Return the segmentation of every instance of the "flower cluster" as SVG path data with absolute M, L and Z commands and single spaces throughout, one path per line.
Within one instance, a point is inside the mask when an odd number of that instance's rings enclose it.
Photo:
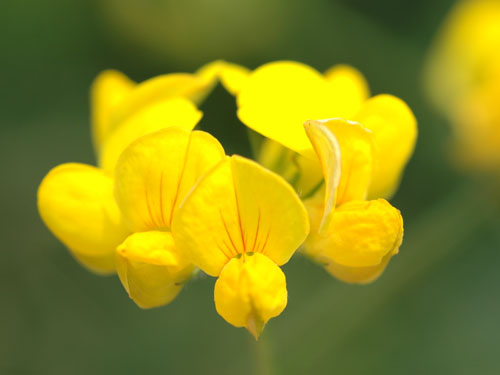
M 370 282 L 379 276 L 402 242 L 403 226 L 400 212 L 386 201 L 396 189 L 416 140 L 416 122 L 409 108 L 401 100 L 389 95 L 369 96 L 367 84 L 360 73 L 348 66 L 335 66 L 323 75 L 308 66 L 293 62 L 277 62 L 264 65 L 254 71 L 218 60 L 203 67 L 194 74 L 167 74 L 136 84 L 117 71 L 107 71 L 98 76 L 92 88 L 92 127 L 98 167 L 75 163 L 63 164 L 52 169 L 43 180 L 38 190 L 38 209 L 46 225 L 82 265 L 99 274 L 116 273 L 131 299 L 142 308 L 158 307 L 171 302 L 198 269 L 217 278 L 214 295 L 216 309 L 225 320 L 236 327 L 246 327 L 257 339 L 268 320 L 282 313 L 287 303 L 286 280 L 281 268 L 298 249 L 340 280 L 356 283 Z M 219 142 L 208 133 L 194 129 L 203 114 L 196 107 L 218 81 L 236 98 L 240 121 L 249 126 L 256 162 L 237 155 L 228 156 Z
M 428 57 L 425 74 L 426 84 L 430 97 L 436 106 L 447 118 L 452 125 L 454 133 L 453 156 L 461 166 L 471 170 L 498 174 L 500 167 L 500 0 L 462 0 L 455 5 L 443 24 L 435 40 Z

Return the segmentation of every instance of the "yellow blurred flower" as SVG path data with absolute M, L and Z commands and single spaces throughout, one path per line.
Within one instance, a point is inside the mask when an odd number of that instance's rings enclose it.
M 334 66 L 323 75 L 308 66 L 293 62 L 274 62 L 262 66 L 241 79 L 232 91 L 236 93 L 239 119 L 252 129 L 268 138 L 260 147 L 259 160 L 291 181 L 304 199 L 310 215 L 311 232 L 304 246 L 304 252 L 322 265 L 333 275 L 347 282 L 365 283 L 374 280 L 384 269 L 392 255 L 397 253 L 402 240 L 403 224 L 399 211 L 382 198 L 389 198 L 396 191 L 403 170 L 413 151 L 417 133 L 416 121 L 411 111 L 403 101 L 393 96 L 384 94 L 370 98 L 367 84 L 361 73 L 351 67 L 343 65 Z
M 429 53 L 425 73 L 426 87 L 430 97 L 438 109 L 445 115 L 452 125 L 454 133 L 453 155 L 460 165 L 469 169 L 498 172 L 500 165 L 500 96 L 500 0 L 467 0 L 460 2 L 452 9 L 442 26 Z
M 215 287 L 215 302 L 218 313 L 228 322 L 237 327 L 246 327 L 257 339 L 268 320 L 280 314 L 286 306 L 287 296 L 285 276 L 279 267 L 287 262 L 306 237 L 309 231 L 307 212 L 294 190 L 285 180 L 254 162 L 239 156 L 232 156 L 225 159 L 203 177 L 183 203 L 174 219 L 172 230 L 176 244 L 189 259 L 207 274 L 218 277 Z

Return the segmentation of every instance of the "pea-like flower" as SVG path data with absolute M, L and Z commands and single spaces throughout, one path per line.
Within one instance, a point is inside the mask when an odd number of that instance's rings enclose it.
M 171 301 L 178 293 L 195 268 L 175 246 L 171 231 L 172 221 L 183 199 L 200 177 L 224 158 L 224 151 L 218 141 L 207 133 L 199 131 L 190 132 L 176 127 L 171 127 L 142 137 L 125 149 L 116 166 L 113 179 L 100 170 L 89 166 L 73 164 L 59 166 L 49 173 L 39 189 L 39 210 L 46 224 L 75 254 L 80 261 L 99 272 L 106 267 L 113 271 L 115 266 L 121 281 L 130 296 L 140 307 L 147 308 L 163 305 Z
M 255 131 L 308 158 L 314 158 L 312 146 L 303 127 L 304 121 L 318 119 L 341 118 L 358 122 L 373 132 L 376 143 L 375 155 L 376 163 L 368 193 L 368 197 L 390 197 L 397 188 L 403 168 L 406 164 L 414 148 L 416 133 L 415 119 L 407 106 L 402 100 L 390 95 L 378 95 L 368 99 L 368 87 L 362 75 L 353 68 L 344 66 L 333 67 L 324 75 L 305 65 L 294 62 L 275 62 L 263 65 L 250 74 L 237 94 L 238 116 L 243 123 Z
M 172 230 L 176 244 L 197 266 L 209 275 L 218 277 L 214 293 L 217 312 L 228 322 L 237 327 L 246 327 L 257 339 L 268 320 L 280 314 L 286 306 L 287 296 L 285 277 L 279 266 L 285 264 L 305 239 L 309 231 L 309 224 L 306 210 L 294 190 L 284 179 L 250 160 L 237 156 L 231 156 L 222 161 L 201 179 L 183 203 L 174 219 Z
M 196 74 L 182 73 L 172 73 L 158 76 L 137 84 L 121 73 L 113 70 L 104 71 L 94 81 L 91 92 L 92 114 L 92 132 L 99 165 L 107 171 L 113 171 L 116 161 L 125 147 L 140 136 L 171 126 L 181 127 L 190 130 L 198 123 L 203 114 L 194 106 L 203 100 L 217 82 L 217 70 L 221 63 L 215 62 L 202 67 Z
M 99 167 L 74 163 L 64 164 L 53 169 L 43 180 L 38 190 L 38 205 L 41 217 L 49 228 L 84 266 L 98 273 L 116 273 L 129 295 L 142 309 L 162 306 L 172 301 L 197 268 L 217 278 L 214 291 L 215 309 L 231 325 L 246 328 L 257 339 L 268 321 L 282 313 L 286 306 L 288 296 L 285 276 L 280 267 L 299 249 L 341 280 L 360 283 L 372 281 L 383 271 L 392 256 L 397 253 L 403 237 L 403 224 L 400 212 L 384 200 L 394 193 L 414 145 L 416 134 L 416 121 L 405 103 L 389 94 L 369 97 L 367 84 L 360 73 L 348 66 L 336 66 L 323 75 L 300 63 L 282 62 L 267 64 L 252 72 L 242 66 L 216 60 L 192 74 L 169 74 L 136 84 L 117 71 L 105 71 L 95 81 L 92 92 L 93 112 L 93 136 Z M 239 119 L 256 132 L 250 135 L 259 144 L 258 163 L 237 155 L 227 156 L 219 142 L 208 133 L 193 130 L 202 115 L 195 105 L 209 92 L 218 79 L 237 98 Z M 258 140 L 257 132 L 267 138 Z
M 452 154 L 460 166 L 471 170 L 497 174 L 500 167 L 500 97 L 500 0 L 466 0 L 458 2 L 447 17 L 437 35 L 429 54 L 425 71 L 425 80 L 428 93 L 434 104 L 447 118 L 453 128 L 454 138 Z
M 122 283 L 132 299 L 140 306 L 145 308 L 159 306 L 170 302 L 180 290 L 184 281 L 188 279 L 194 268 L 189 259 L 182 250 L 177 247 L 172 236 L 172 223 L 185 197 L 202 176 L 220 162 L 224 157 L 224 150 L 217 140 L 207 133 L 199 131 L 190 132 L 173 127 L 140 138 L 125 150 L 117 163 L 115 173 L 115 197 L 127 227 L 133 232 L 117 249 L 117 271 Z
M 311 198 L 306 200 L 313 227 L 304 247 L 304 252 L 326 268 L 329 273 L 346 282 L 361 283 L 371 282 L 382 273 L 392 256 L 398 253 L 403 238 L 403 222 L 400 212 L 384 199 L 365 200 L 370 185 L 373 166 L 373 134 L 360 124 L 337 119 L 318 121 L 308 121 L 305 126 L 308 135 L 315 149 L 324 173 L 325 187 Z
M 193 129 L 201 118 L 202 114 L 189 99 L 201 100 L 213 86 L 217 77 L 211 72 L 213 64 L 208 64 L 196 74 L 178 73 L 159 76 L 138 84 L 133 82 L 123 74 L 112 70 L 101 73 L 94 82 L 91 93 L 92 113 L 92 131 L 99 168 L 77 163 L 63 164 L 53 169 L 44 179 L 38 190 L 38 207 L 41 216 L 46 225 L 80 263 L 89 269 L 100 274 L 115 273 L 115 249 L 126 237 L 130 231 L 124 224 L 113 196 L 114 174 L 115 165 L 122 151 L 132 142 L 142 136 L 172 126 L 176 126 L 188 130 Z
M 403 101 L 393 96 L 384 94 L 370 98 L 367 84 L 361 73 L 348 66 L 335 66 L 323 75 L 308 66 L 293 62 L 276 62 L 264 65 L 247 75 L 246 80 L 241 80 L 236 91 L 239 118 L 247 126 L 268 138 L 261 146 L 260 157 L 264 164 L 279 164 L 278 170 L 293 182 L 308 207 L 311 221 L 311 233 L 304 248 L 305 252 L 326 267 L 335 276 L 347 282 L 369 282 L 381 273 L 391 256 L 397 252 L 402 238 L 402 221 L 400 213 L 382 198 L 389 198 L 396 191 L 403 170 L 413 150 L 417 133 L 415 117 Z M 314 119 L 331 119 L 320 121 L 310 121 Z

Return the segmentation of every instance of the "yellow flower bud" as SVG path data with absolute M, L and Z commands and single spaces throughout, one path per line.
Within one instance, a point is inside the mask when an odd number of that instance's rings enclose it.
M 217 312 L 229 323 L 237 327 L 245 327 L 257 340 L 268 320 L 280 314 L 287 305 L 287 293 L 285 276 L 279 267 L 268 257 L 259 253 L 247 253 L 233 258 L 225 265 L 216 283 L 214 295 Z
M 130 297 L 140 308 L 151 308 L 167 304 L 175 298 L 182 288 L 183 284 L 191 275 L 194 269 L 193 265 L 178 253 L 171 233 L 158 231 L 133 233 L 117 249 L 116 264 L 119 277 Z

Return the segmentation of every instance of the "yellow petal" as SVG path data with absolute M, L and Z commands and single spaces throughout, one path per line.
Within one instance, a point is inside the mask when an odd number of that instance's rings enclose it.
M 171 127 L 152 134 L 146 135 L 130 145 L 122 154 L 117 164 L 115 172 L 115 192 L 116 198 L 125 219 L 132 231 L 136 232 L 160 229 L 170 228 L 173 216 L 186 195 L 193 187 L 199 178 L 224 158 L 224 150 L 218 141 L 206 132 L 198 131 L 189 132 L 175 127 Z
M 182 288 L 184 282 L 189 279 L 194 269 L 193 265 L 180 255 L 175 245 L 172 235 L 168 232 L 151 231 L 135 233 L 130 236 L 117 248 L 116 255 L 117 270 L 120 280 L 130 297 L 140 308 L 149 308 L 161 306 L 169 303 L 175 298 Z
M 374 281 L 383 273 L 389 262 L 393 254 L 392 253 L 386 255 L 379 264 L 375 266 L 359 267 L 350 267 L 338 264 L 330 259 L 327 264 L 324 265 L 326 271 L 336 278 L 347 283 L 362 284 L 370 283 Z
M 342 119 L 312 120 L 305 123 L 305 128 L 322 166 L 325 182 L 325 190 L 324 207 L 319 230 L 322 231 L 328 226 L 333 208 L 337 205 L 353 200 L 361 200 L 366 198 L 372 175 L 372 159 L 373 145 L 372 134 L 360 124 Z
M 285 178 L 295 189 L 301 197 L 309 195 L 313 191 L 321 184 L 323 177 L 321 168 L 317 161 L 303 156 L 288 149 L 273 140 L 264 138 L 262 141 L 257 154 L 257 160 L 261 165 Z
M 453 157 L 459 166 L 476 172 L 479 171 L 490 173 L 496 173 L 500 168 L 500 105 L 500 65 L 496 75 L 491 75 L 489 80 L 475 90 L 471 90 L 464 97 L 456 111 L 456 116 L 454 119 L 454 131 L 455 139 L 453 145 Z
M 339 90 L 321 74 L 308 66 L 299 63 L 282 61 L 267 64 L 260 67 L 250 74 L 237 97 L 238 107 L 238 116 L 243 123 L 257 132 L 307 157 L 314 157 L 310 143 L 304 131 L 303 124 L 306 120 L 337 117 L 342 118 L 351 118 L 359 108 L 359 93 L 352 97 L 351 93 Z
M 217 276 L 223 267 L 232 257 L 245 252 L 255 252 L 265 254 L 278 265 L 286 263 L 306 237 L 309 227 L 306 210 L 291 186 L 279 176 L 250 160 L 237 156 L 227 158 L 205 176 L 187 197 L 174 219 L 172 231 L 177 244 L 189 256 L 193 263 L 210 275 Z
M 285 275 L 275 263 L 267 257 L 259 253 L 254 253 L 232 258 L 224 267 L 215 285 L 214 296 L 217 312 L 229 323 L 236 327 L 245 327 L 257 340 L 268 320 L 279 315 L 285 309 L 287 302 L 287 295 Z
M 333 117 L 338 111 L 340 116 L 341 108 L 337 108 L 334 94 L 331 90 L 330 85 L 319 72 L 303 64 L 292 62 L 274 62 L 262 66 L 251 73 L 237 97 L 238 107 L 238 116 L 243 123 L 257 132 L 297 152 L 310 156 L 311 146 L 302 125 L 306 120 Z
M 337 205 L 353 200 L 362 200 L 366 198 L 371 182 L 373 170 L 373 136 L 370 131 L 358 123 L 341 119 L 329 119 L 320 121 L 328 128 L 338 141 L 340 147 L 341 161 L 341 174 L 337 194 Z
M 250 70 L 240 65 L 220 60 L 218 60 L 202 66 L 196 73 L 196 75 L 210 81 L 215 81 L 218 77 L 226 90 L 233 95 L 235 95 L 239 92 L 250 72 Z
M 215 60 L 200 67 L 194 74 L 196 77 L 200 78 L 209 82 L 216 82 L 219 77 L 222 66 L 226 63 L 222 60 Z
M 296 165 L 298 173 L 298 177 L 293 185 L 301 198 L 309 196 L 317 191 L 321 188 L 324 188 L 323 183 L 323 174 L 321 166 L 316 159 L 314 160 L 295 153 L 293 163 Z
M 226 88 L 227 91 L 233 95 L 237 95 L 245 84 L 247 79 L 250 74 L 250 70 L 245 67 L 236 64 L 230 63 L 225 63 L 220 73 L 220 77 L 222 85 Z
M 458 1 L 449 13 L 439 32 L 436 37 L 427 60 L 425 74 L 426 84 L 430 96 L 438 107 L 448 115 L 454 115 L 455 111 L 460 109 L 460 105 L 464 95 L 489 81 L 492 72 L 498 69 L 500 58 L 500 2 L 496 0 L 471 0 L 467 1 Z
M 351 66 L 340 64 L 332 67 L 325 73 L 325 77 L 330 83 L 339 96 L 343 96 L 349 99 L 346 103 L 347 105 L 352 106 L 353 113 L 357 112 L 361 107 L 362 103 L 370 96 L 368 84 L 361 72 Z
M 341 177 L 341 150 L 337 139 L 326 125 L 318 121 L 308 121 L 304 126 L 308 136 L 317 154 L 322 170 L 325 182 L 323 209 L 318 229 L 321 233 L 329 224 L 332 212 L 335 206 L 337 191 Z
M 187 130 L 192 130 L 202 117 L 202 114 L 189 100 L 181 98 L 174 98 L 155 102 L 142 108 L 129 118 L 109 135 L 103 145 L 100 155 L 100 166 L 106 170 L 112 173 L 119 157 L 124 149 L 135 140 L 147 134 L 155 132 L 162 129 L 174 126 Z
M 123 74 L 114 70 L 106 70 L 99 74 L 94 81 L 92 85 L 91 92 L 92 129 L 93 140 L 97 151 L 100 149 L 102 142 L 107 138 L 111 123 L 111 114 L 113 110 L 122 99 L 135 87 L 135 83 Z
M 111 118 L 110 131 L 119 126 L 125 121 L 143 108 L 156 102 L 171 98 L 182 97 L 190 100 L 196 103 L 200 102 L 214 86 L 215 82 L 193 74 L 181 73 L 176 73 L 158 76 L 143 82 L 136 86 L 116 107 L 113 111 Z
M 270 170 L 281 175 L 286 179 L 296 173 L 297 169 L 293 162 L 294 153 L 293 151 L 270 139 L 262 138 L 257 155 L 257 160 L 259 164 Z M 257 134 L 252 132 L 251 134 Z
M 380 265 L 386 256 L 396 254 L 402 241 L 403 231 L 403 222 L 400 212 L 383 199 L 369 201 L 351 201 L 337 207 L 332 216 L 330 226 L 324 235 L 312 233 L 306 242 L 306 248 L 305 252 L 327 268 L 333 262 L 346 267 L 374 267 Z M 309 210 L 311 216 L 319 215 L 313 208 Z M 312 222 L 317 220 L 311 218 Z
M 81 164 L 70 163 L 61 165 L 51 170 L 43 180 L 38 190 L 38 210 L 44 222 L 51 231 L 61 242 L 67 246 L 76 259 L 92 271 L 105 274 L 115 271 L 114 253 L 116 248 L 128 234 L 113 195 L 113 180 L 102 171 L 94 167 Z
M 368 195 L 369 199 L 382 197 L 389 198 L 396 190 L 399 184 L 403 170 L 413 152 L 417 135 L 417 127 L 416 120 L 411 110 L 402 100 L 390 95 L 378 95 L 365 102 L 360 112 L 356 115 L 355 120 L 371 131 L 374 137 L 374 170 Z
M 308 213 L 309 220 L 310 224 L 310 232 L 306 241 L 305 246 L 311 238 L 315 235 L 319 233 L 324 235 L 329 226 L 323 227 L 320 232 L 320 227 L 324 214 L 324 201 L 325 193 L 324 188 L 318 190 L 314 195 L 303 200 L 304 205 Z M 302 252 L 306 252 L 307 249 L 304 246 L 300 248 Z M 333 209 L 330 214 L 329 221 L 331 221 L 331 214 L 333 214 Z

